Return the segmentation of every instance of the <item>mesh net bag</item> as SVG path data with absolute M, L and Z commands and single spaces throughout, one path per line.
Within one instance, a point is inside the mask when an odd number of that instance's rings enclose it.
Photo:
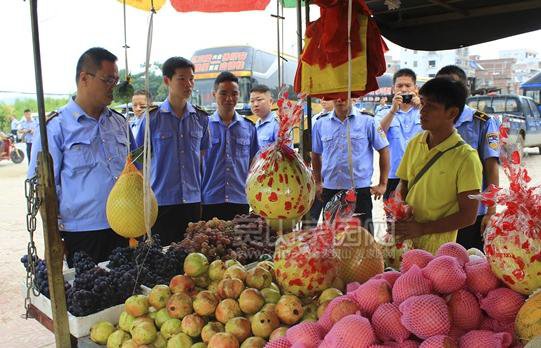
M 505 206 L 503 211 L 492 216 L 484 233 L 484 247 L 486 255 L 496 276 L 512 289 L 523 294 L 531 294 L 541 286 L 541 226 L 541 185 L 535 186 L 530 185 L 531 179 L 527 171 L 521 164 L 521 157 L 515 143 L 509 142 L 508 136 L 510 125 L 505 119 L 500 128 L 500 161 L 504 171 L 509 180 L 509 188 L 499 188 L 492 185 L 483 193 L 476 197 L 488 206 L 501 205 Z
M 370 233 L 359 225 L 356 219 L 348 219 L 343 222 L 343 228 L 338 228 L 339 232 L 336 233 L 335 250 L 335 254 L 337 265 L 337 276 L 345 282 L 350 283 L 356 281 L 362 283 L 371 278 L 371 277 L 384 271 L 384 262 L 381 250 Z
M 447 302 L 452 321 L 453 328 L 455 327 L 466 330 L 473 330 L 478 329 L 482 319 L 482 313 L 477 298 L 467 290 L 461 289 L 450 295 Z
M 355 301 L 351 297 L 347 295 L 343 295 L 335 298 L 329 303 L 321 317 L 318 321 L 318 324 L 322 327 L 325 332 L 328 332 L 336 322 L 345 316 L 360 311 Z
M 431 281 L 424 277 L 421 269 L 416 264 L 410 269 L 401 275 L 396 281 L 392 290 L 392 294 L 393 302 L 398 305 L 408 298 L 412 296 L 426 295 L 432 293 L 432 286 Z
M 382 250 L 386 267 L 390 267 L 395 269 L 399 269 L 402 257 L 407 251 L 413 249 L 413 242 L 410 240 L 401 241 L 401 242 L 396 241 L 391 231 L 388 231 L 379 242 L 380 246 Z M 390 225 L 397 221 L 409 218 L 412 214 L 411 207 L 406 205 L 399 193 L 395 191 L 395 193 L 384 202 L 384 208 L 386 215 L 388 225 Z
M 458 348 L 458 345 L 456 341 L 451 337 L 444 335 L 436 335 L 438 336 L 433 336 L 425 340 L 420 344 L 419 348 Z
M 291 347 L 291 343 L 289 341 L 286 337 L 281 337 L 268 342 L 265 346 L 265 348 L 289 348 Z
M 478 348 L 506 348 L 511 346 L 513 340 L 510 334 L 505 332 L 499 333 L 495 333 L 491 331 L 481 330 L 475 330 L 467 333 L 460 338 L 459 345 L 460 348 L 469 348 L 473 347 Z
M 471 262 L 465 265 L 465 270 L 467 278 L 466 282 L 469 290 L 476 294 L 484 296 L 489 293 L 489 291 L 493 290 L 499 287 L 500 283 L 499 279 L 495 275 L 492 271 L 490 265 L 487 261 L 482 261 L 480 262 Z
M 461 266 L 463 266 L 469 262 L 469 255 L 467 250 L 461 245 L 453 242 L 449 242 L 444 244 L 440 246 L 436 253 L 436 256 L 440 256 L 445 255 L 455 257 Z
M 140 237 L 148 232 L 147 225 L 145 221 L 144 196 L 144 189 L 145 185 L 143 177 L 132 162 L 129 154 L 124 169 L 109 194 L 106 205 L 106 213 L 107 219 L 112 229 L 121 236 L 127 238 L 135 238 Z M 157 219 L 158 210 L 157 201 L 152 190 L 148 187 L 149 191 L 150 209 L 150 222 L 149 226 L 152 227 Z
M 358 282 L 351 282 L 346 285 L 346 293 L 348 293 L 348 294 L 354 291 L 358 288 L 359 288 L 361 284 Z
M 448 336 L 452 338 L 457 342 L 459 342 L 460 338 L 461 337 L 465 334 L 466 334 L 467 331 L 456 326 L 452 325 L 451 324 L 451 328 L 449 332 Z
M 390 287 L 387 281 L 383 279 L 372 279 L 363 284 L 349 295 L 357 304 L 362 313 L 369 318 L 381 304 L 392 302 L 392 296 Z
M 427 279 L 431 280 L 434 290 L 442 294 L 447 294 L 458 290 L 464 287 L 466 283 L 466 274 L 462 266 L 461 267 L 456 258 L 446 255 L 437 257 L 433 260 L 422 270 L 423 274 Z
M 373 277 L 372 279 L 383 279 L 387 281 L 389 283 L 390 287 L 393 287 L 396 281 L 396 280 L 403 274 L 397 271 L 387 271 L 382 273 L 381 273 Z
M 345 317 L 335 324 L 325 337 L 324 340 L 328 347 L 353 348 L 366 348 L 376 343 L 376 338 L 369 320 L 359 315 L 350 315 Z
M 291 345 L 291 348 L 308 348 L 317 347 L 319 344 L 319 342 L 316 343 L 316 345 L 309 345 L 302 342 L 296 342 Z
M 428 263 L 434 259 L 434 256 L 430 253 L 424 250 L 420 249 L 414 249 L 406 252 L 402 257 L 402 261 L 400 267 L 400 272 L 405 272 L 409 270 L 413 265 L 417 265 L 421 269 L 425 267 Z
M 492 318 L 502 322 L 509 322 L 514 320 L 521 306 L 525 303 L 525 297 L 512 290 L 507 288 L 497 288 L 489 292 L 486 297 L 480 300 L 480 307 Z
M 312 322 L 303 322 L 289 328 L 286 333 L 286 336 L 289 341 L 294 343 L 294 345 L 298 343 L 302 343 L 308 347 L 317 347 L 324 336 L 324 332 L 322 328 L 318 323 Z
M 507 332 L 514 336 L 515 332 L 515 321 L 502 322 L 487 316 L 485 316 L 480 325 L 478 329 L 491 331 L 496 332 Z
M 373 314 L 371 321 L 376 335 L 378 339 L 384 342 L 389 341 L 395 341 L 400 343 L 406 340 L 410 335 L 410 333 L 400 322 L 401 313 L 397 306 L 391 303 L 387 303 L 379 306 Z
M 422 295 L 409 298 L 400 304 L 399 309 L 402 313 L 401 322 L 406 328 L 416 336 L 422 339 L 426 339 L 432 336 L 441 335 L 448 335 L 451 324 L 449 313 L 446 303 L 442 298 L 435 295 Z
M 282 96 L 278 101 L 279 130 L 276 142 L 261 151 L 254 159 L 246 181 L 246 191 L 248 202 L 255 214 L 270 219 L 290 220 L 302 217 L 311 207 L 315 197 L 315 183 L 310 171 L 301 158 L 290 146 L 291 142 L 291 129 L 299 122 L 302 111 L 302 98 L 295 104 L 287 99 L 287 93 L 281 92 Z

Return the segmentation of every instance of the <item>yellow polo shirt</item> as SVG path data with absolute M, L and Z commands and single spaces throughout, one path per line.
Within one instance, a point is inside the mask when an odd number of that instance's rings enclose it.
M 481 190 L 482 184 L 482 166 L 477 152 L 468 143 L 444 153 L 422 177 L 409 192 L 405 200 L 407 204 L 412 207 L 415 220 L 420 223 L 437 220 L 453 214 L 459 211 L 457 195 L 462 192 L 474 190 Z M 413 137 L 410 141 L 397 171 L 397 176 L 411 184 L 416 176 L 430 159 L 438 152 L 452 147 L 462 140 L 456 129 L 453 134 L 432 149 L 428 148 L 427 140 L 428 132 L 424 131 Z M 456 241 L 457 230 L 429 234 L 413 239 L 415 247 L 434 253 L 444 243 Z

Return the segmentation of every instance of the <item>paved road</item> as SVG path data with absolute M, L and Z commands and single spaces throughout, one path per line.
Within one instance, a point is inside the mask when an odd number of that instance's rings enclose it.
M 21 293 L 21 285 L 25 278 L 25 272 L 19 260 L 22 255 L 26 253 L 28 238 L 25 222 L 26 204 L 24 194 L 24 182 L 27 165 L 26 161 L 17 165 L 7 161 L 0 161 L 0 231 L 5 237 L 0 244 L 0 295 L 0 348 L 54 347 L 54 336 L 34 320 L 24 320 L 21 316 L 24 312 L 24 299 Z M 525 162 L 535 185 L 541 184 L 541 157 L 536 150 L 527 150 L 531 154 L 526 157 Z M 36 239 L 38 254 L 43 257 L 43 240 L 41 226 L 39 221 Z M 381 202 L 374 205 L 381 213 Z M 501 173 L 503 186 L 507 182 Z M 373 215 L 378 216 L 378 212 Z

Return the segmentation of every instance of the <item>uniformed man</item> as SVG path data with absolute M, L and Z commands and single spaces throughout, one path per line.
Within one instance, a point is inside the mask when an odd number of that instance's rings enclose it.
M 393 91 L 394 95 L 391 107 L 379 110 L 375 117 L 388 138 L 390 150 L 390 167 L 389 180 L 386 191 L 383 199 L 387 199 L 396 188 L 400 180 L 396 175 L 396 171 L 404 154 L 407 145 L 410 139 L 421 131 L 420 116 L 419 110 L 420 100 L 417 94 L 416 77 L 415 72 L 410 69 L 405 68 L 397 71 L 393 77 Z
M 31 152 L 33 140 L 33 136 L 35 131 L 37 127 L 37 123 L 32 119 L 31 110 L 29 109 L 25 109 L 23 114 L 25 115 L 18 125 L 18 132 L 23 142 L 26 143 L 26 152 L 28 160 L 28 163 L 30 163 L 31 157 Z
M 132 97 L 132 103 L 133 117 L 129 121 L 133 136 L 137 137 L 138 132 L 144 115 L 145 110 L 146 110 L 148 105 L 152 105 L 150 93 L 144 90 L 137 90 Z
M 499 170 L 498 166 L 499 154 L 499 121 L 490 116 L 465 105 L 463 111 L 455 123 L 455 127 L 463 139 L 477 151 L 483 165 L 483 191 L 490 184 L 499 186 Z M 480 204 L 475 224 L 458 230 L 457 242 L 468 249 L 473 247 L 483 250 L 483 233 L 491 216 L 495 214 L 495 206 L 487 208 L 484 204 Z M 467 78 L 465 72 L 460 68 L 453 65 L 442 67 L 436 76 L 447 76 L 456 81 L 460 81 L 467 86 Z
M 106 107 L 113 101 L 113 88 L 119 81 L 118 69 L 116 63 L 117 57 L 105 49 L 97 47 L 88 50 L 79 58 L 76 70 L 77 93 L 75 98 L 70 100 L 67 105 L 61 108 L 56 116 L 49 119 L 46 126 L 47 130 L 49 150 L 53 159 L 54 174 L 59 204 L 59 227 L 66 248 L 68 265 L 72 266 L 73 256 L 76 251 L 85 251 L 97 262 L 105 261 L 114 248 L 127 245 L 127 239 L 120 237 L 110 228 L 106 215 L 106 202 L 110 192 L 124 166 L 130 142 L 134 143 L 126 121 L 123 116 Z M 32 152 L 32 158 L 29 170 L 29 177 L 35 176 L 36 172 L 37 153 L 41 151 L 40 135 L 38 129 Z
M 363 225 L 373 232 L 372 220 L 372 194 L 376 200 L 381 198 L 386 188 L 389 169 L 389 159 L 388 142 L 383 131 L 376 124 L 373 117 L 364 114 L 352 105 L 351 101 L 335 100 L 334 105 L 334 111 L 321 117 L 314 125 L 312 131 L 312 168 L 317 187 L 317 196 L 323 203 L 323 207 L 337 193 L 355 186 L 357 195 L 356 213 L 360 214 Z M 373 171 L 373 149 L 379 152 L 380 157 L 379 162 L 380 175 L 379 182 L 376 186 L 371 186 Z M 352 156 L 353 184 L 350 172 L 347 134 L 348 122 L 349 124 Z
M 217 110 L 210 117 L 209 124 L 211 145 L 205 156 L 203 174 L 203 219 L 208 220 L 216 217 L 220 219 L 229 220 L 238 214 L 247 214 L 249 209 L 245 192 L 245 184 L 251 162 L 259 149 L 255 125 L 249 120 L 238 114 L 235 109 L 239 96 L 239 90 L 238 79 L 231 72 L 223 72 L 215 79 L 213 94 L 216 100 Z
M 271 91 L 267 85 L 256 85 L 251 89 L 250 96 L 250 102 L 252 113 L 259 118 L 256 122 L 255 125 L 257 133 L 258 143 L 260 148 L 264 148 L 276 142 L 279 129 L 279 123 L 277 117 L 271 110 L 273 102 Z
M 388 106 L 387 103 L 387 96 L 383 96 L 379 98 L 378 105 L 377 105 L 374 110 L 374 114 L 376 114 L 382 110 L 385 109 L 390 108 L 389 104 Z
M 151 185 L 158 202 L 158 217 L 152 231 L 160 236 L 162 245 L 166 245 L 182 240 L 187 226 L 189 222 L 195 222 L 201 220 L 201 166 L 204 153 L 209 148 L 208 119 L 208 114 L 204 111 L 193 106 L 189 101 L 194 85 L 194 75 L 195 67 L 191 61 L 181 57 L 172 57 L 165 61 L 162 67 L 163 81 L 168 88 L 168 97 L 160 107 L 150 112 L 150 132 L 152 155 Z M 143 119 L 136 139 L 138 146 L 143 146 L 146 120 Z

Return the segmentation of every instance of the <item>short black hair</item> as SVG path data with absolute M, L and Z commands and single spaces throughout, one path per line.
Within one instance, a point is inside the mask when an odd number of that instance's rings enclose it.
M 394 73 L 393 78 L 393 84 L 395 83 L 398 77 L 407 76 L 407 77 L 411 77 L 414 83 L 416 83 L 417 79 L 416 73 L 412 70 L 408 68 L 402 68 L 404 69 L 400 69 Z
M 456 81 L 448 77 L 443 76 L 431 79 L 424 84 L 419 91 L 419 94 L 445 106 L 445 110 L 451 107 L 456 107 L 460 110 L 458 114 L 454 121 L 456 121 L 463 111 L 466 102 L 467 94 L 466 86 L 460 81 Z
M 117 61 L 117 57 L 109 51 L 103 48 L 99 47 L 93 47 L 84 52 L 80 57 L 77 63 L 76 70 L 76 84 L 78 84 L 79 80 L 80 73 L 84 71 L 95 74 L 100 68 L 103 61 L 108 61 L 114 63 Z
M 138 90 L 136 90 L 133 95 L 142 95 L 146 96 L 149 102 L 151 101 L 152 97 L 151 98 L 151 93 L 149 91 L 142 89 Z
M 267 85 L 261 84 L 256 84 L 258 85 L 254 85 L 250 91 L 250 93 L 254 92 L 261 93 L 270 93 L 272 94 L 270 89 Z
M 31 112 L 31 110 L 30 109 L 26 109 L 22 112 L 24 113 Z
M 465 71 L 459 67 L 455 65 L 447 65 L 439 70 L 435 76 L 439 77 L 443 75 L 454 75 L 458 76 L 461 81 L 465 84 L 467 83 L 467 77 Z
M 238 78 L 232 73 L 228 71 L 223 71 L 225 72 L 221 72 L 216 78 L 214 82 L 214 90 L 216 91 L 220 83 L 225 82 L 234 82 L 238 84 Z
M 164 62 L 162 66 L 162 75 L 167 77 L 172 78 L 175 73 L 176 69 L 191 68 L 192 72 L 196 71 L 193 63 L 189 60 L 183 57 L 171 57 Z

